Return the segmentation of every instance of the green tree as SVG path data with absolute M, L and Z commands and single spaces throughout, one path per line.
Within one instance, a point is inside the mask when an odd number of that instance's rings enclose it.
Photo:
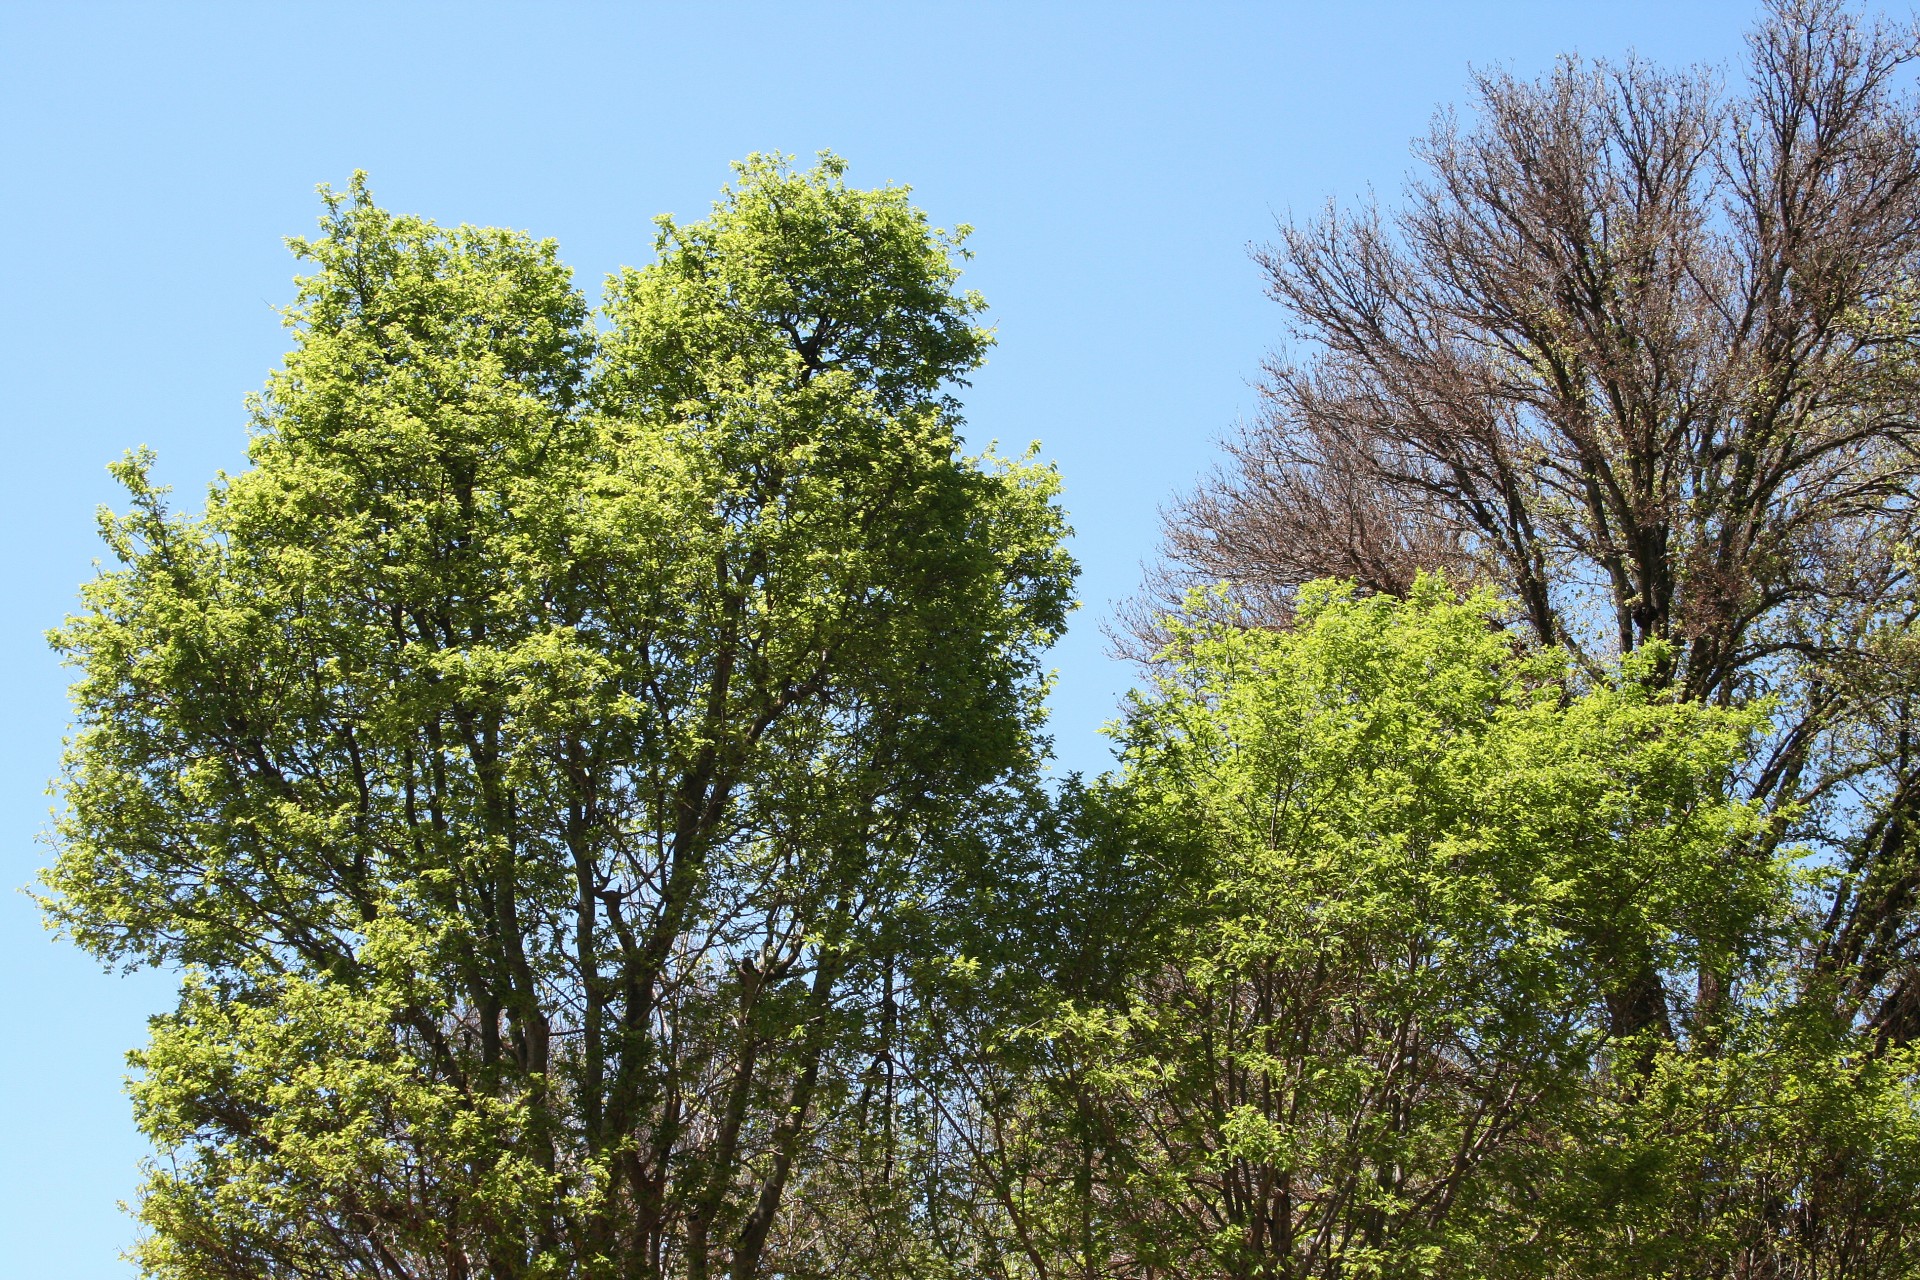
M 141 1195 L 144 1268 L 165 1277 L 754 1276 L 813 1268 L 788 1195 L 860 1116 L 861 1083 L 886 1054 L 900 931 L 950 884 L 956 815 L 1033 771 L 1044 648 L 1062 626 L 1072 574 L 1051 472 L 1031 462 L 960 456 L 953 391 L 988 347 L 978 296 L 955 289 L 964 233 L 933 230 L 902 189 L 851 190 L 832 156 L 806 173 L 754 156 L 704 222 L 661 221 L 656 264 L 610 280 L 603 333 L 549 241 L 385 213 L 357 179 L 327 204 L 289 320 L 297 345 L 255 403 L 249 470 L 215 482 L 201 516 L 170 514 L 141 454 L 117 467 L 132 506 L 102 523 L 116 558 L 54 641 L 80 672 L 46 910 L 74 940 L 109 962 L 184 966 L 183 996 L 137 1057 L 137 1118 L 160 1148 Z
M 1620 955 L 1654 955 L 1664 971 L 1693 971 L 1756 952 L 1779 928 L 1792 886 L 1785 869 L 1739 854 L 1762 819 L 1756 807 L 1726 800 L 1728 781 L 1766 721 L 1762 713 L 1665 700 L 1630 675 L 1581 692 L 1563 653 L 1526 651 L 1496 625 L 1502 608 L 1485 593 L 1460 600 L 1440 579 L 1421 577 L 1402 599 L 1321 582 L 1303 592 L 1291 630 L 1229 626 L 1218 599 L 1194 601 L 1152 690 L 1136 698 L 1119 733 L 1124 767 L 1109 787 L 1137 842 L 1200 846 L 1193 873 L 1165 912 L 1169 928 L 1120 1001 L 1068 1005 L 1049 1030 L 1078 1075 L 1061 1074 L 1102 1148 L 1082 1183 L 1088 1203 L 1051 1206 L 1092 1222 L 1076 1274 L 1266 1277 L 1553 1274 L 1570 1253 L 1542 1199 L 1602 1196 L 1620 1180 L 1575 1160 L 1609 1096 L 1630 1107 L 1653 1039 L 1616 1037 L 1613 1007 L 1633 994 Z

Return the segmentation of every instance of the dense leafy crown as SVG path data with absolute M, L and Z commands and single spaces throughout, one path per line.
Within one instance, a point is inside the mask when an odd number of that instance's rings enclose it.
M 756 1273 L 794 1169 L 832 1133 L 871 1045 L 871 993 L 891 981 L 893 935 L 942 892 L 943 831 L 968 799 L 1032 770 L 1044 680 L 1038 656 L 1062 625 L 1070 579 L 1052 473 L 1029 462 L 959 456 L 952 389 L 987 348 L 977 296 L 956 292 L 958 235 L 932 230 L 901 189 L 851 190 L 833 157 L 807 173 L 755 156 L 705 222 L 662 225 L 657 262 L 611 280 L 602 330 L 549 241 L 395 215 L 375 205 L 362 179 L 326 198 L 321 236 L 292 246 L 312 266 L 287 317 L 297 344 L 255 403 L 251 469 L 216 483 L 201 516 L 170 515 L 139 454 L 119 466 L 132 509 L 102 522 L 120 565 L 97 578 L 55 642 L 80 670 L 56 865 L 45 876 L 52 919 L 103 959 L 186 965 L 182 1007 L 157 1022 L 135 1091 L 142 1124 L 170 1154 L 146 1184 L 144 1265 L 168 1276 Z

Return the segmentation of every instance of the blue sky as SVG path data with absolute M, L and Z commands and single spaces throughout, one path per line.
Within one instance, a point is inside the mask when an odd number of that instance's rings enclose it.
M 700 216 L 738 157 L 755 150 L 842 153 L 855 183 L 907 182 L 937 223 L 976 226 L 968 283 L 986 293 L 1001 341 L 967 397 L 970 439 L 1018 448 L 1035 439 L 1061 468 L 1084 575 L 1076 628 L 1058 648 L 1054 728 L 1063 767 L 1098 770 L 1106 758 L 1098 734 L 1129 674 L 1106 656 L 1100 625 L 1153 552 L 1157 508 L 1211 465 L 1216 437 L 1252 408 L 1258 361 L 1286 337 L 1246 252 L 1282 216 L 1375 191 L 1390 202 L 1412 164 L 1407 145 L 1442 104 L 1463 101 L 1470 67 L 1501 65 L 1531 77 L 1564 52 L 1729 65 L 1756 7 L 1745 3 L 1120 4 L 788 5 L 102 3 L 0 0 L 0 599 L 0 882 L 24 886 L 39 866 L 66 707 L 65 678 L 42 641 L 93 568 L 93 509 L 114 496 L 103 466 L 133 445 L 151 444 L 183 501 L 196 502 L 216 469 L 243 466 L 243 402 L 288 344 L 273 309 L 290 299 L 292 263 L 280 240 L 313 227 L 316 186 L 365 167 L 383 204 L 443 220 L 507 225 L 554 237 L 591 292 L 612 267 L 648 259 L 654 213 Z M 113 976 L 44 934 L 25 896 L 0 896 L 0 1267 L 17 1276 L 124 1277 L 132 1224 L 114 1205 L 133 1193 L 141 1148 L 121 1090 L 125 1053 L 171 994 L 163 978 Z

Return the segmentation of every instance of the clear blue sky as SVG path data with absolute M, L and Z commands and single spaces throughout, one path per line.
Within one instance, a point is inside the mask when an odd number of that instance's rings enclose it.
M 158 449 L 161 476 L 195 503 L 215 469 L 243 465 L 243 401 L 287 346 L 273 309 L 289 300 L 292 265 L 280 239 L 313 227 L 316 185 L 365 167 L 383 204 L 446 221 L 500 224 L 554 237 L 590 289 L 614 266 L 647 259 L 654 213 L 699 216 L 728 175 L 727 162 L 752 150 L 840 151 L 859 183 L 908 182 L 937 223 L 976 225 L 970 280 L 991 302 L 1001 342 L 967 399 L 972 440 L 1039 441 L 1062 469 L 1084 574 L 1077 628 L 1059 647 L 1054 726 L 1063 765 L 1098 770 L 1106 756 L 1098 734 L 1129 674 L 1107 658 L 1099 624 L 1153 551 L 1157 507 L 1211 464 L 1215 437 L 1251 408 L 1258 360 L 1285 336 L 1246 253 L 1281 214 L 1376 189 L 1390 200 L 1411 164 L 1407 144 L 1441 104 L 1462 100 L 1470 66 L 1502 64 L 1534 76 L 1564 51 L 1727 65 L 1756 6 L 1688 0 L 1596 3 L 920 4 L 125 4 L 0 0 L 0 547 L 0 888 L 26 884 L 49 854 L 40 843 L 65 715 L 64 676 L 43 645 L 96 556 L 92 511 L 113 497 L 103 464 L 141 442 Z M 29 901 L 0 895 L 0 1272 L 78 1280 L 131 1275 L 117 1256 L 133 1232 L 114 1204 L 132 1194 L 142 1145 L 128 1119 L 122 1056 L 171 992 L 159 977 L 114 977 L 43 933 Z

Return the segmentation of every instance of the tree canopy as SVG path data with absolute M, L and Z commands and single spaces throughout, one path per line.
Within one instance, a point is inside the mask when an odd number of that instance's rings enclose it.
M 77 671 L 46 915 L 106 964 L 171 967 L 182 990 L 134 1058 L 134 1114 L 157 1148 L 140 1195 L 139 1265 L 161 1279 L 1348 1280 L 1422 1277 L 1912 1280 L 1920 1266 L 1920 778 L 1915 667 L 1920 111 L 1907 85 L 1920 37 L 1827 0 L 1778 0 L 1752 34 L 1747 83 L 1569 58 L 1538 82 L 1485 74 L 1473 118 L 1440 117 L 1402 204 L 1287 224 L 1260 260 L 1304 345 L 1270 367 L 1266 411 L 1168 520 L 1167 560 L 1137 628 L 1143 681 L 1110 729 L 1118 765 L 1097 779 L 1048 777 L 1042 702 L 1075 577 L 1054 472 L 1035 458 L 963 453 L 959 394 L 993 340 L 960 276 L 968 229 L 938 230 L 898 187 L 849 188 L 841 161 L 751 156 L 704 220 L 661 219 L 652 264 L 615 273 L 593 307 L 547 240 L 387 212 L 359 176 L 325 203 L 287 319 L 295 346 L 253 402 L 249 466 L 179 513 L 138 450 L 116 466 L 128 509 L 100 518 L 112 557 L 53 641 Z

